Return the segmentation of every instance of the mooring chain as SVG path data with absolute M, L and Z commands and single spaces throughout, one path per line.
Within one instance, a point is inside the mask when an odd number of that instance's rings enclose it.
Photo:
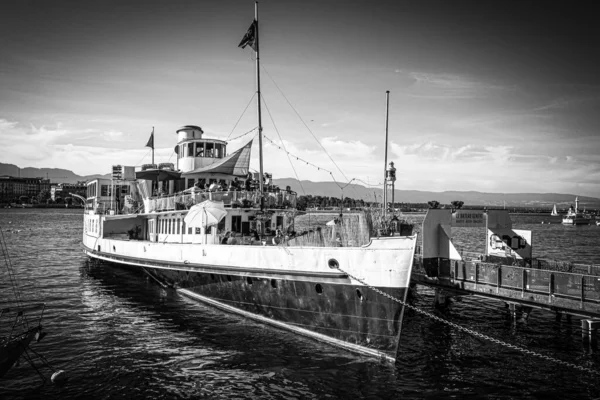
M 550 356 L 539 353 L 492 337 L 462 326 L 437 316 L 407 303 L 370 285 L 363 280 L 358 278 L 338 267 L 337 269 L 351 278 L 383 296 L 404 306 L 416 312 L 447 325 L 480 338 L 508 348 L 552 362 L 596 375 L 600 375 L 600 371 L 578 365 L 554 358 Z

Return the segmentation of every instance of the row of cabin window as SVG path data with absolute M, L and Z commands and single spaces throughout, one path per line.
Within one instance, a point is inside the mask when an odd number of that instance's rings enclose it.
M 185 233 L 186 229 L 185 222 L 181 219 L 176 219 L 173 218 L 169 219 L 158 219 L 158 234 L 176 234 Z M 200 234 L 202 230 L 198 227 L 187 227 L 187 234 Z M 217 228 L 221 230 L 224 229 L 225 223 L 223 219 L 219 224 Z M 211 230 L 207 229 L 206 233 L 209 234 Z
M 112 196 L 112 192 L 113 188 L 116 195 L 120 194 L 125 195 L 129 194 L 129 185 L 100 185 L 100 196 L 107 197 Z M 97 181 L 87 186 L 87 196 L 88 198 L 92 197 L 96 197 L 98 195 L 97 188 Z
M 179 150 L 178 157 L 200 157 L 217 158 L 221 158 L 225 157 L 226 150 L 226 146 L 220 143 L 204 142 L 192 142 L 190 143 L 185 143 L 181 145 Z
M 87 230 L 91 232 L 97 233 L 98 221 L 94 220 L 88 220 L 87 223 Z
M 179 234 L 185 232 L 186 228 L 184 220 L 178 219 L 160 219 L 158 222 L 158 232 L 156 233 L 163 234 Z M 201 232 L 200 228 L 195 228 L 195 232 L 193 227 L 187 227 L 188 234 L 200 234 Z

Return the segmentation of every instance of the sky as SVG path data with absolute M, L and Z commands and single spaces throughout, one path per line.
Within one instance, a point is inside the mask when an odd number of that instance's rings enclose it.
M 292 0 L 266 0 L 259 3 L 261 81 L 265 170 L 278 178 L 354 183 L 377 186 L 384 180 L 386 93 L 389 89 L 388 161 L 394 161 L 397 172 L 396 189 L 436 191 L 456 190 L 507 193 L 566 193 L 600 198 L 600 28 L 591 2 L 392 1 Z M 256 132 L 239 136 L 257 127 L 254 50 L 237 46 L 254 18 L 254 0 L 188 1 L 120 1 L 4 0 L 0 7 L 0 162 L 26 167 L 69 169 L 80 175 L 105 174 L 116 164 L 139 166 L 151 162 L 151 149 L 144 147 L 154 126 L 157 162 L 175 162 L 176 129 L 184 125 L 201 125 L 207 137 L 229 140 L 229 154 L 244 145 Z M 254 140 L 251 169 L 258 170 L 258 139 Z

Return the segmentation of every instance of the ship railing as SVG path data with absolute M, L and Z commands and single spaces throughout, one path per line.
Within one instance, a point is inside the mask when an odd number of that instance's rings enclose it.
M 256 191 L 220 191 L 216 192 L 204 191 L 192 193 L 179 193 L 167 196 L 153 197 L 144 200 L 144 211 L 148 213 L 162 211 L 183 210 L 188 209 L 192 206 L 206 200 L 219 201 L 223 201 L 225 207 L 242 208 L 246 208 L 259 207 L 261 199 L 260 192 Z M 264 203 L 266 208 L 296 208 L 297 196 L 295 192 L 284 191 L 264 192 Z

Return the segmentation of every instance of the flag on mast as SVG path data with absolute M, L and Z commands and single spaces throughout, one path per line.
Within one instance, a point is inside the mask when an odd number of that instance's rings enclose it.
M 257 22 L 258 21 L 254 20 L 246 33 L 237 47 L 241 47 L 243 50 L 246 46 L 250 46 L 254 51 L 257 51 L 256 40 Z
M 154 149 L 154 127 L 153 130 L 149 139 L 145 147 L 152 147 L 150 148 Z

